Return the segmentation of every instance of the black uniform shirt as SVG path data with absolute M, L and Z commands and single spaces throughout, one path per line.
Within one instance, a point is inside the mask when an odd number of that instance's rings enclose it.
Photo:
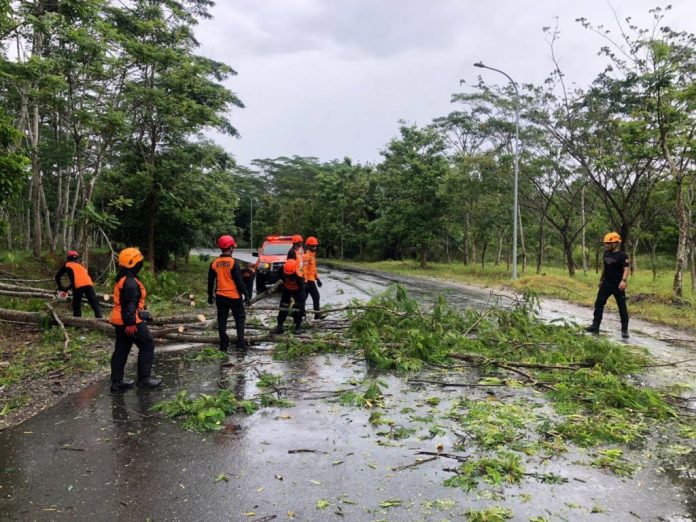
M 604 256 L 604 283 L 617 288 L 623 278 L 624 269 L 629 266 L 629 259 L 627 254 L 622 251 L 617 252 L 605 251 Z

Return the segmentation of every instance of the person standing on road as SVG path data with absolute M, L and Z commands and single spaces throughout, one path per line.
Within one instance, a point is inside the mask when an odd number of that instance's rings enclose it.
M 291 304 L 291 300 L 294 300 L 293 306 L 294 332 L 296 335 L 302 333 L 301 322 L 305 312 L 305 283 L 303 275 L 298 270 L 298 262 L 294 259 L 288 259 L 285 263 L 281 271 L 281 278 L 283 282 L 279 313 L 277 319 L 277 326 L 272 332 L 276 334 L 282 334 L 284 331 L 284 323 L 289 313 Z
M 298 266 L 298 273 L 303 274 L 304 251 L 303 248 L 303 238 L 300 234 L 296 234 L 292 236 L 292 246 L 288 252 L 287 259 L 293 259 L 297 262 Z
M 313 307 L 315 314 L 315 319 L 322 319 L 323 315 L 319 313 L 320 309 L 320 296 L 318 288 L 322 287 L 322 283 L 317 273 L 316 258 L 316 254 L 319 244 L 316 237 L 310 235 L 306 241 L 307 250 L 304 255 L 303 273 L 306 284 L 306 292 L 312 297 Z
M 114 306 L 109 321 L 114 325 L 116 333 L 115 347 L 111 359 L 111 391 L 116 393 L 133 387 L 135 381 L 128 379 L 124 379 L 124 369 L 133 344 L 138 347 L 138 386 L 144 388 L 158 388 L 161 384 L 163 379 L 151 375 L 154 358 L 154 340 L 145 322 L 152 318 L 144 305 L 147 293 L 143 285 L 137 276 L 143 265 L 143 256 L 139 250 L 131 247 L 121 251 L 118 258 L 119 270 L 116 276 L 113 296 Z
M 86 267 L 79 262 L 79 254 L 76 250 L 67 251 L 67 260 L 57 273 L 55 277 L 56 284 L 59 292 L 65 296 L 67 291 L 73 289 L 72 302 L 73 316 L 77 317 L 81 317 L 81 311 L 82 297 L 85 296 L 93 311 L 96 318 L 102 318 L 102 313 L 94 287 L 93 282 L 87 271 Z M 70 281 L 69 287 L 64 287 L 61 280 L 66 273 Z
M 256 272 L 259 266 L 259 262 L 258 260 L 253 264 L 247 264 L 241 271 L 243 280 L 247 290 L 247 295 L 251 298 L 253 294 L 253 289 L 254 281 L 256 276 Z
M 218 245 L 221 250 L 221 255 L 211 263 L 208 274 L 208 304 L 212 305 L 215 301 L 217 309 L 218 330 L 220 342 L 220 351 L 227 352 L 229 345 L 229 337 L 227 333 L 227 323 L 230 311 L 234 318 L 237 336 L 236 346 L 238 350 L 244 351 L 247 347 L 245 339 L 245 304 L 249 305 L 250 295 L 244 282 L 239 265 L 232 256 L 233 248 L 237 246 L 233 237 L 229 235 L 223 235 L 218 240 Z
M 609 297 L 613 295 L 617 303 L 621 321 L 621 334 L 624 339 L 629 338 L 628 328 L 629 318 L 625 294 L 630 265 L 628 255 L 620 250 L 621 238 L 617 232 L 610 232 L 604 236 L 604 264 L 594 308 L 594 318 L 592 323 L 585 331 L 592 333 L 598 333 L 603 316 L 604 307 Z

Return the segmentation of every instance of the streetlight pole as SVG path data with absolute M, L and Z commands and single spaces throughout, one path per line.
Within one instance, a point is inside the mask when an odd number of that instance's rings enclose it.
M 514 168 L 513 215 L 513 240 L 512 263 L 512 279 L 517 279 L 517 236 L 518 214 L 518 183 L 519 161 L 519 93 L 517 84 L 508 74 L 501 70 L 484 65 L 481 61 L 474 64 L 475 67 L 488 69 L 504 75 L 510 82 L 514 88 L 516 96 L 515 101 L 516 130 L 515 137 Z

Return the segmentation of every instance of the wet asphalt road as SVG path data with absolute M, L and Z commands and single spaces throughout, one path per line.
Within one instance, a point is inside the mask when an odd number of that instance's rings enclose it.
M 318 392 L 352 387 L 349 382 L 375 376 L 363 362 L 338 355 L 321 355 L 294 362 L 274 362 L 267 351 L 271 346 L 260 346 L 261 350 L 230 357 L 231 366 L 189 360 L 190 349 L 160 355 L 156 362 L 156 372 L 164 377 L 165 389 L 155 392 L 136 390 L 120 395 L 109 394 L 107 382 L 96 383 L 20 425 L 0 433 L 0 520 L 151 520 L 156 521 L 241 520 L 353 520 L 357 521 L 462 520 L 468 507 L 511 506 L 517 521 L 543 515 L 550 520 L 658 520 L 684 521 L 696 519 L 694 460 L 684 456 L 668 462 L 649 459 L 634 478 L 625 480 L 586 465 L 588 455 L 577 451 L 539 465 L 538 471 L 569 477 L 568 484 L 552 485 L 530 481 L 503 489 L 483 487 L 490 492 L 481 496 L 441 485 L 457 462 L 441 459 L 397 472 L 392 468 L 416 462 L 415 450 L 433 451 L 439 442 L 450 452 L 453 442 L 451 433 L 427 438 L 428 425 L 409 422 L 414 416 L 443 415 L 451 401 L 462 393 L 473 398 L 484 398 L 493 393 L 482 389 L 444 390 L 407 384 L 403 378 L 382 373 L 389 415 L 397 423 L 416 427 L 415 434 L 386 446 L 380 429 L 367 422 L 371 411 L 342 406 Z M 201 434 L 186 432 L 180 426 L 148 411 L 152 404 L 185 389 L 192 393 L 218 391 L 218 380 L 227 379 L 238 398 L 255 396 L 259 391 L 255 384 L 258 370 L 279 373 L 296 389 L 312 389 L 312 393 L 291 392 L 292 409 L 267 408 L 250 416 L 232 415 L 222 432 Z M 383 289 L 386 280 L 377 276 L 324 269 L 322 295 L 324 303 L 343 303 L 353 298 L 364 298 Z M 446 289 L 457 305 L 483 307 L 491 300 L 490 292 Z M 503 388 L 499 397 L 544 403 L 539 393 L 525 388 L 512 391 Z M 409 282 L 409 292 L 426 300 L 440 287 L 423 280 Z M 442 402 L 435 406 L 424 399 L 438 395 Z M 635 459 L 647 448 L 636 448 Z M 598 505 L 606 512 L 590 513 Z M 314 452 L 288 453 L 299 448 Z M 568 317 L 566 308 L 556 312 Z M 274 322 L 269 313 L 264 321 Z M 214 480 L 224 473 L 226 480 Z

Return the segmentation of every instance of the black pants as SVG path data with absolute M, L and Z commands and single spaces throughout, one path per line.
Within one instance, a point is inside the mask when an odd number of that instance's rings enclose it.
M 243 275 L 243 280 L 246 286 L 248 292 L 247 295 L 251 297 L 253 294 L 253 289 L 255 277 L 256 273 L 253 273 L 249 275 Z
M 621 327 L 623 331 L 627 331 L 629 320 L 625 292 L 619 289 L 618 286 L 602 284 L 599 289 L 595 302 L 593 326 L 599 327 L 601 323 L 603 316 L 604 307 L 609 297 L 613 295 L 617 303 L 621 321 Z
M 244 305 L 242 299 L 232 299 L 224 296 L 216 295 L 218 330 L 220 341 L 220 350 L 227 350 L 229 346 L 229 337 L 227 334 L 227 323 L 230 311 L 231 311 L 234 318 L 237 335 L 237 347 L 244 347 L 245 327 L 245 317 L 246 317 Z
M 81 317 L 81 304 L 83 295 L 87 298 L 89 304 L 94 312 L 96 318 L 102 318 L 102 314 L 98 299 L 93 286 L 89 285 L 90 286 L 84 286 L 73 290 L 72 302 L 73 314 L 76 317 Z
M 142 380 L 150 377 L 154 358 L 154 341 L 145 322 L 137 324 L 137 330 L 134 336 L 125 335 L 125 326 L 115 326 L 116 336 L 115 348 L 111 358 L 111 378 L 112 382 L 119 382 L 123 380 L 124 376 L 124 369 L 133 344 L 135 343 L 139 350 L 138 355 L 138 380 Z
M 317 313 L 320 309 L 320 296 L 318 288 L 316 281 L 309 281 L 306 283 L 307 293 L 312 297 L 313 309 Z M 320 314 L 315 313 L 315 318 L 319 318 Z
M 280 304 L 280 309 L 277 320 L 279 327 L 283 325 L 289 313 L 290 301 L 294 298 L 294 302 L 292 311 L 294 323 L 296 327 L 301 325 L 302 319 L 305 313 L 305 301 L 306 297 L 304 291 L 302 290 L 291 291 L 284 287 L 283 287 Z

